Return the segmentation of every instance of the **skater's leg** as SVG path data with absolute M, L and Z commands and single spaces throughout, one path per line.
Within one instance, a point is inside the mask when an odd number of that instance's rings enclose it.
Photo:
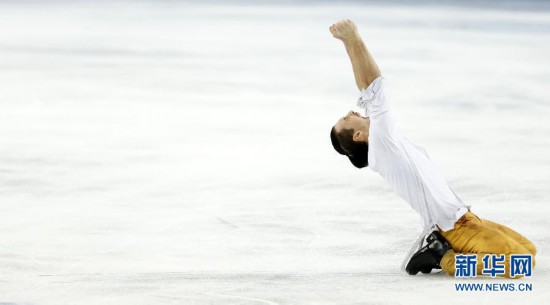
M 476 216 L 472 213 L 468 211 L 455 225 L 454 229 L 445 232 L 441 232 L 443 236 L 450 244 L 453 250 L 446 252 L 440 263 L 443 270 L 450 275 L 455 275 L 455 255 L 460 253 L 469 254 L 478 254 L 477 270 L 477 274 L 480 275 L 483 268 L 483 263 L 482 259 L 485 254 L 505 254 L 506 258 L 504 264 L 506 273 L 503 275 L 509 278 L 510 264 L 510 254 L 531 254 L 531 252 L 517 241 L 493 226 L 483 222 Z
M 534 259 L 534 257 L 537 252 L 535 245 L 528 239 L 522 235 L 512 229 L 508 227 L 494 222 L 489 220 L 483 219 L 481 219 L 482 223 L 486 224 L 490 226 L 499 230 L 518 242 L 528 250 L 532 254 Z

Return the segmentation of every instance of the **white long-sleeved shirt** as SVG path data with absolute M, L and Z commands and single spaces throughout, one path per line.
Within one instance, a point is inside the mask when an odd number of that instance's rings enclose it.
M 446 182 L 443 176 L 429 156 L 425 149 L 413 143 L 404 137 L 396 130 L 394 121 L 391 114 L 384 90 L 384 78 L 381 76 L 374 80 L 367 89 L 362 90 L 360 97 L 357 103 L 359 107 L 363 108 L 370 119 L 370 127 L 368 141 L 369 145 L 368 160 L 370 169 L 380 174 L 391 186 L 394 191 L 408 203 L 421 216 L 424 230 L 436 225 L 444 231 L 452 230 L 455 222 L 467 212 L 468 208 L 453 191 Z

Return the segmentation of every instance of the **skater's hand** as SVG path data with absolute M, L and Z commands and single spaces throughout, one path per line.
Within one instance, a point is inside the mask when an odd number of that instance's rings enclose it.
M 359 37 L 356 26 L 352 20 L 348 19 L 344 19 L 330 26 L 329 30 L 335 38 L 339 39 L 345 42 L 350 40 L 354 40 Z

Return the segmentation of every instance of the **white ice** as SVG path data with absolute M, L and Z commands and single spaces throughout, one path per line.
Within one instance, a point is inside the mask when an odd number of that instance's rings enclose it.
M 521 4 L 499 7 L 481 6 L 386 4 L 235 4 L 160 2 L 31 2 L 0 1 L 0 304 L 436 304 L 546 304 L 550 294 L 550 140 L 550 9 L 538 1 L 524 10 Z M 358 94 L 344 46 L 330 36 L 327 26 L 341 18 L 354 18 L 387 79 L 393 110 L 403 133 L 429 151 L 457 193 L 478 215 L 507 225 L 529 237 L 539 248 L 534 277 L 513 282 L 534 284 L 532 292 L 455 292 L 455 282 L 511 282 L 507 280 L 458 280 L 442 274 L 409 276 L 400 270 L 401 261 L 421 230 L 419 217 L 371 170 L 357 170 L 331 148 L 328 131 L 335 121 L 353 107 Z

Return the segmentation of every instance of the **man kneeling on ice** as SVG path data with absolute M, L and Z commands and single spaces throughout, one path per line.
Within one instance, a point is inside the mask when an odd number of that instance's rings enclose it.
M 329 27 L 332 35 L 343 42 L 350 58 L 357 86 L 361 92 L 357 105 L 366 111 L 364 116 L 352 111 L 337 121 L 330 134 L 334 149 L 339 153 L 348 157 L 352 164 L 359 168 L 367 167 L 380 174 L 403 199 L 421 216 L 425 231 L 417 252 L 409 256 L 405 262 L 405 270 L 413 276 L 419 272 L 428 273 L 433 269 L 441 269 L 451 275 L 455 275 L 455 255 L 477 254 L 477 274 L 481 276 L 484 265 L 482 261 L 485 254 L 505 255 L 503 263 L 505 271 L 499 276 L 514 277 L 510 270 L 510 255 L 522 254 L 531 255 L 533 266 L 537 248 L 528 239 L 507 227 L 478 217 L 469 210 L 469 206 L 463 203 L 448 185 L 434 163 L 423 148 L 403 137 L 396 127 L 384 90 L 384 80 L 376 63 L 363 42 L 354 23 L 350 20 L 343 20 Z

